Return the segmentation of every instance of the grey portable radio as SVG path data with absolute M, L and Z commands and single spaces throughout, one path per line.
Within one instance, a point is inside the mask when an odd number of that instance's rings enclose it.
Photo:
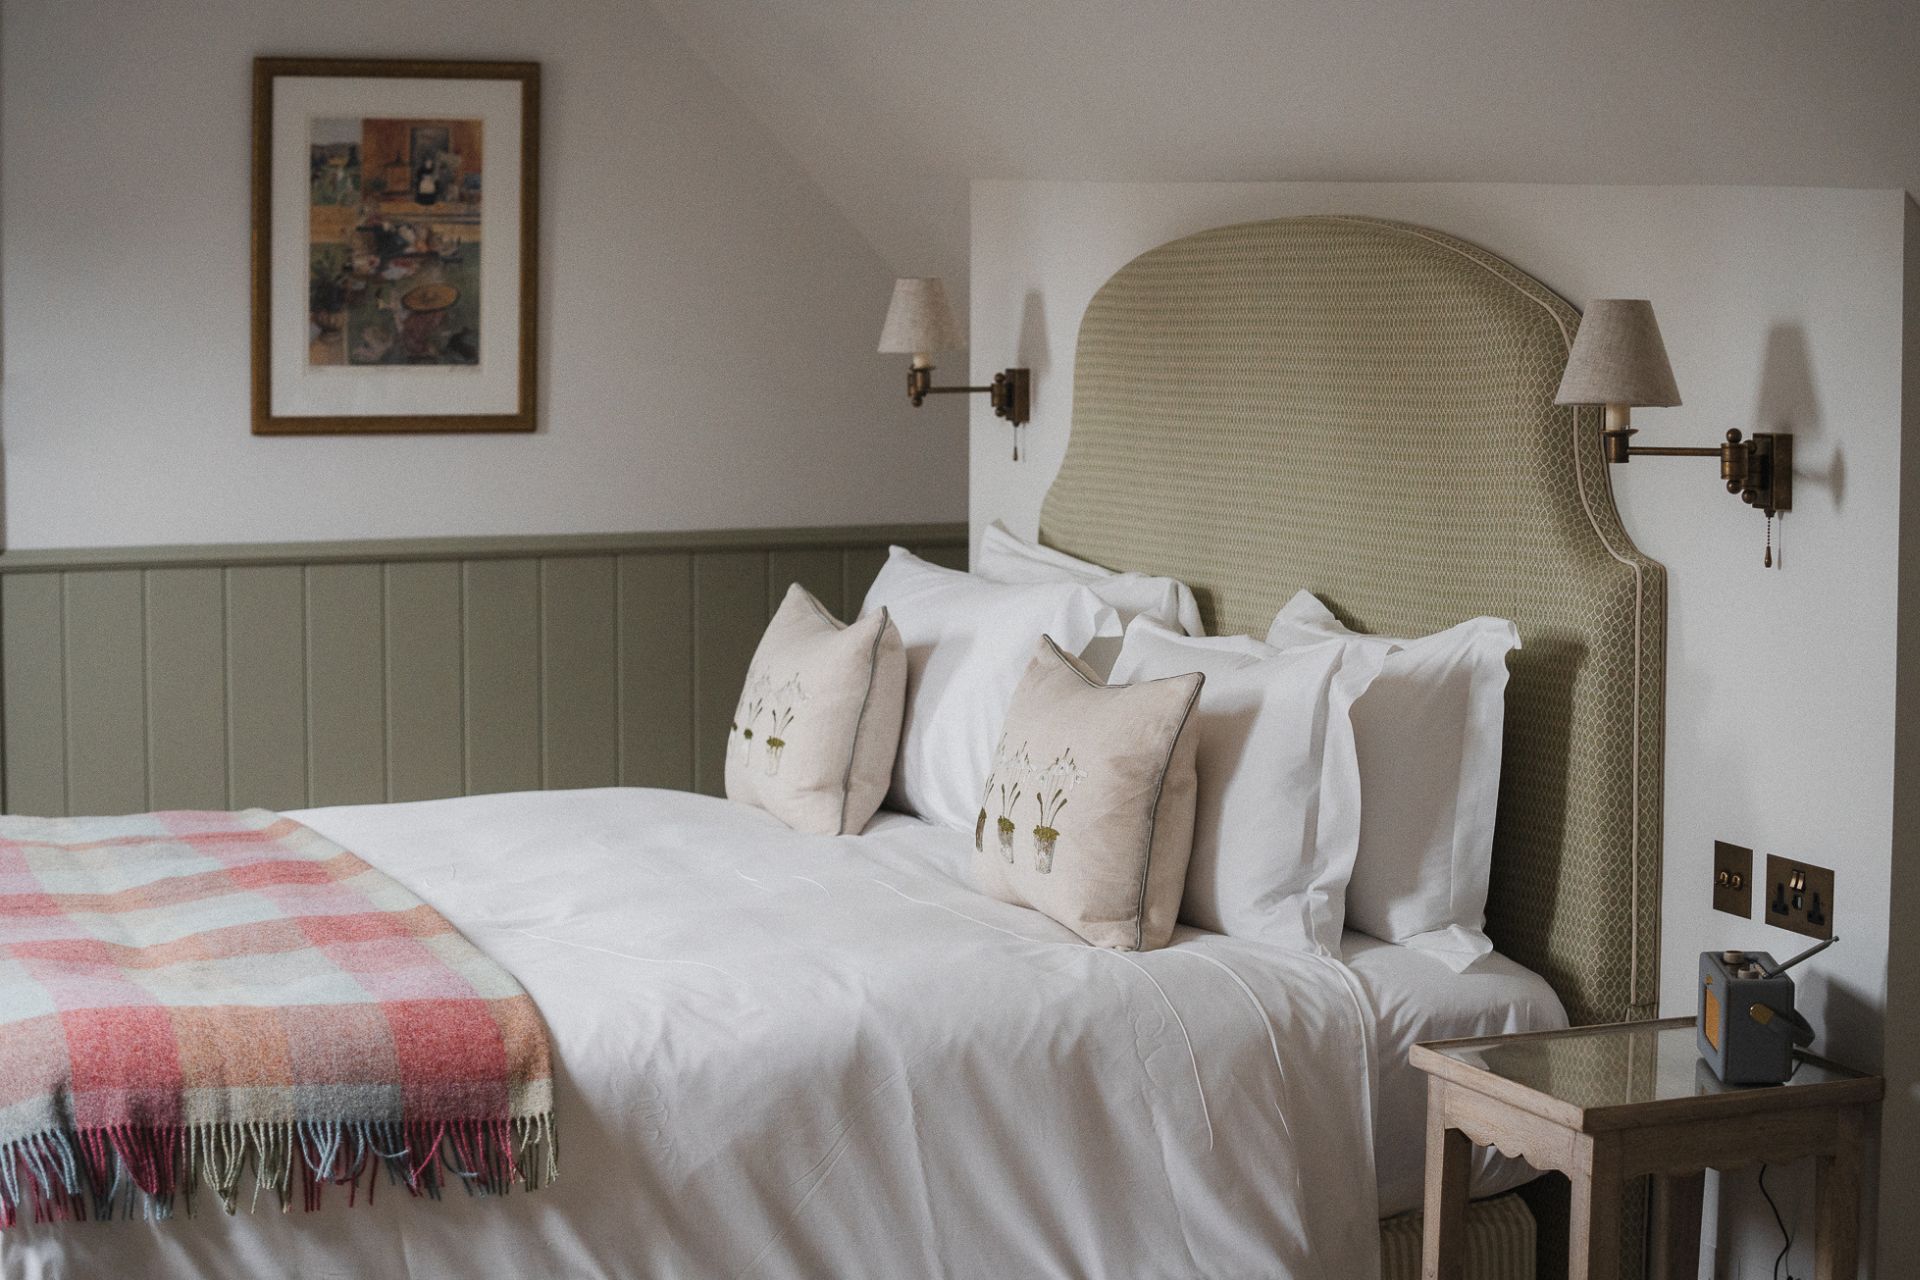
M 1700 1054 L 1723 1083 L 1733 1085 L 1781 1084 L 1791 1077 L 1794 1067 L 1793 1050 L 1809 1046 L 1815 1037 L 1813 1029 L 1795 1009 L 1794 982 L 1785 972 L 1838 940 L 1831 938 L 1779 965 L 1769 953 L 1732 950 L 1700 953 L 1697 1041 Z

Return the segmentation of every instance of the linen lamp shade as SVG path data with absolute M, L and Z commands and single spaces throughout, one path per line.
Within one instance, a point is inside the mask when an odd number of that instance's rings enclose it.
M 882 353 L 911 353 L 915 368 L 928 366 L 933 351 L 965 349 L 967 341 L 955 319 L 942 282 L 939 278 L 897 278 L 877 350 Z
M 1682 402 L 1650 301 L 1637 299 L 1597 299 L 1587 304 L 1555 401 L 1557 405 L 1676 406 Z

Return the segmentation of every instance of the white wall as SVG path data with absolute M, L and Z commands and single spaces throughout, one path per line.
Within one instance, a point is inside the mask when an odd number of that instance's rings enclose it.
M 1920 189 L 1920 7 L 1911 0 L 1700 0 L 1663 4 L 1634 0 L 1368 0 L 1364 4 L 1303 0 L 1097 0 L 889 0 L 883 5 L 798 0 L 652 0 L 904 274 L 964 269 L 968 179 L 1420 181 L 1781 184 Z
M 972 332 L 976 378 L 1017 359 L 1036 371 L 1028 462 L 1010 461 L 1006 427 L 974 408 L 970 515 L 976 532 L 994 517 L 1029 536 L 1068 437 L 1078 319 L 1098 285 L 1133 256 L 1173 237 L 1238 220 L 1337 211 L 1406 219 L 1456 234 L 1501 254 L 1577 303 L 1596 296 L 1650 297 L 1656 304 L 1686 406 L 1636 413 L 1642 443 L 1713 444 L 1727 427 L 1793 430 L 1797 449 L 1795 510 L 1775 526 L 1780 569 L 1762 569 L 1763 518 L 1724 493 L 1710 461 L 1642 459 L 1612 473 L 1628 530 L 1670 573 L 1662 987 L 1663 1013 L 1692 1014 L 1697 951 L 1733 945 L 1797 951 L 1795 935 L 1710 911 L 1711 844 L 1718 837 L 1835 867 L 1839 944 L 1800 979 L 1801 998 L 1829 1054 L 1870 1067 L 1882 1063 L 1893 839 L 1893 761 L 1897 539 L 1900 528 L 1904 197 L 1898 192 L 1747 188 L 1363 184 L 1132 184 L 977 182 L 972 197 Z M 1729 1174 L 1728 1274 L 1768 1275 L 1778 1240 L 1746 1173 Z M 1811 1182 L 1800 1168 L 1768 1178 L 1799 1227 L 1794 1274 L 1811 1273 Z M 1889 1146 L 1889 1232 L 1900 1233 L 1919 1183 L 1911 1153 Z
M 948 401 L 914 412 L 903 402 L 900 362 L 873 353 L 893 270 L 647 5 L 595 0 L 320 0 L 296 5 L 234 0 L 3 0 L 0 76 L 0 447 L 5 448 L 5 545 L 27 547 L 875 522 L 961 517 L 964 409 Z M 530 436 L 255 438 L 249 435 L 248 293 L 250 61 L 257 53 L 538 59 L 544 74 L 540 432 Z

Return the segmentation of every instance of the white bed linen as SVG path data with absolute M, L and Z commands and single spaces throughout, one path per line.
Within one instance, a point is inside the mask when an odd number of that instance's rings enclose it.
M 1037 912 L 988 900 L 964 883 L 970 836 L 883 813 L 861 838 L 800 835 L 763 812 L 715 799 L 660 791 L 605 790 L 512 795 L 295 814 L 415 890 L 528 987 L 556 1043 L 560 1181 L 539 1193 L 423 1204 L 383 1185 L 375 1206 L 349 1209 L 334 1192 L 320 1213 L 218 1215 L 203 1196 L 197 1220 L 27 1227 L 0 1237 L 0 1274 L 10 1278 L 444 1278 L 480 1276 L 761 1277 L 1372 1277 L 1378 1266 L 1369 1105 L 1372 1019 L 1353 974 L 1337 961 L 1182 929 L 1169 949 L 1135 956 L 1090 947 Z
M 1384 1217 L 1422 1206 L 1424 1179 L 1427 1076 L 1408 1062 L 1410 1046 L 1420 1041 L 1565 1028 L 1568 1022 L 1563 1005 L 1543 977 L 1498 952 L 1482 956 L 1468 973 L 1457 972 L 1442 954 L 1389 943 L 1350 930 L 1343 937 L 1343 957 L 1361 982 L 1376 1015 L 1376 1093 L 1374 1135 L 1379 1211 Z M 1475 1148 L 1470 1192 L 1476 1197 L 1497 1194 L 1529 1181 L 1536 1174 L 1522 1161 L 1502 1156 L 1496 1150 Z

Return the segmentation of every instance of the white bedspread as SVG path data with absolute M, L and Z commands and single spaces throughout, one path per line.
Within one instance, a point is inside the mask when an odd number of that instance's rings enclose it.
M 296 815 L 413 888 L 526 985 L 548 1021 L 557 1055 L 561 1180 L 539 1193 L 418 1205 L 386 1186 L 370 1210 L 331 1194 L 322 1212 L 222 1217 L 206 1199 L 195 1221 L 28 1227 L 0 1237 L 0 1273 L 8 1277 L 303 1277 L 995 1277 L 1362 1278 L 1378 1268 L 1369 1107 L 1371 1013 L 1351 972 L 1331 961 L 1182 930 L 1171 949 L 1135 957 L 1093 949 L 1039 914 L 985 899 L 964 885 L 969 836 L 886 814 L 859 838 L 797 836 L 763 813 L 713 799 L 660 791 L 600 790 L 317 810 Z
M 1467 972 L 1458 972 L 1437 953 L 1390 944 L 1350 931 L 1343 938 L 1343 959 L 1358 977 L 1375 1015 L 1375 1096 L 1374 1151 L 1380 1214 L 1391 1215 L 1420 1207 L 1423 1202 L 1428 1076 L 1409 1062 L 1410 1047 L 1420 1041 L 1559 1029 L 1569 1024 L 1563 1006 L 1545 979 L 1497 951 L 1478 958 Z M 1475 1147 L 1470 1192 L 1476 1198 L 1500 1193 L 1538 1176 L 1524 1161 L 1503 1156 L 1495 1147 Z

